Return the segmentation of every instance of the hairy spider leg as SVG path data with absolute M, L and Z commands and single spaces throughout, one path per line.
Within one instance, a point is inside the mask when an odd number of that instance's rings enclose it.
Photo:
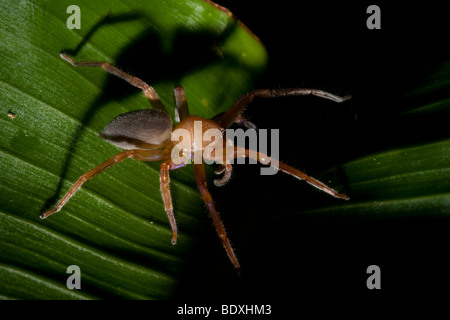
M 339 103 L 351 98 L 351 96 L 347 96 L 341 97 L 322 90 L 298 88 L 289 88 L 285 89 L 256 89 L 242 96 L 224 113 L 214 119 L 222 128 L 227 128 L 235 122 L 240 122 L 244 121 L 240 117 L 242 112 L 247 105 L 253 101 L 255 97 L 268 98 L 274 98 L 288 96 L 292 96 L 311 95 L 334 101 Z
M 161 163 L 160 170 L 160 183 L 161 191 L 166 213 L 167 213 L 172 230 L 172 237 L 171 241 L 174 246 L 177 241 L 177 228 L 171 196 L 170 187 L 170 180 L 169 171 L 176 170 L 185 166 L 185 163 L 175 164 L 170 159 Z
M 245 157 L 254 159 L 263 164 L 269 164 L 273 167 L 276 162 L 279 170 L 292 176 L 300 180 L 302 180 L 324 192 L 329 194 L 334 197 L 345 200 L 349 200 L 348 196 L 333 189 L 325 184 L 314 178 L 278 160 L 273 159 L 267 155 L 263 153 L 248 149 L 235 146 L 231 151 L 231 153 L 229 149 L 224 148 L 222 152 L 228 157 L 227 163 L 229 163 L 233 157 L 234 158 Z
M 154 109 L 169 115 L 165 107 L 153 87 L 152 87 L 140 79 L 127 73 L 116 67 L 106 62 L 88 61 L 76 62 L 66 54 L 62 53 L 60 55 L 63 59 L 67 61 L 76 67 L 81 66 L 98 67 L 102 68 L 109 73 L 114 75 L 126 81 L 130 84 L 142 90 L 145 95 Z
M 230 259 L 239 275 L 240 273 L 240 266 L 235 254 L 232 248 L 223 224 L 211 195 L 207 188 L 207 185 L 205 169 L 205 163 L 199 164 L 193 164 L 196 181 L 203 200 L 206 205 L 214 225 L 219 237 L 222 241 L 224 247 Z
M 156 161 L 160 160 L 167 159 L 167 151 L 163 152 L 160 152 L 152 150 L 126 150 L 119 153 L 104 162 L 81 176 L 79 178 L 75 183 L 53 209 L 47 211 L 40 216 L 41 219 L 44 219 L 53 214 L 59 212 L 75 193 L 80 189 L 83 184 L 94 177 L 112 166 L 121 162 L 127 158 L 136 159 L 142 161 Z

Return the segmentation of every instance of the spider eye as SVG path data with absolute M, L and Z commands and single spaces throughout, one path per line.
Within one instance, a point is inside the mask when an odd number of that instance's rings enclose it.
M 118 116 L 109 123 L 100 134 L 101 138 L 123 149 L 149 149 L 155 146 L 163 145 L 171 139 L 172 123 L 171 118 L 164 113 L 151 109 L 132 111 Z

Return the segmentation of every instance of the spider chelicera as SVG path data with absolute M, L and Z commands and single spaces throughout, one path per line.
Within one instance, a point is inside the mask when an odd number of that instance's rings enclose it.
M 287 96 L 312 95 L 338 102 L 343 102 L 351 96 L 340 97 L 321 90 L 298 88 L 269 90 L 263 89 L 254 90 L 242 96 L 225 112 L 221 113 L 210 119 L 190 115 L 184 90 L 181 86 L 175 87 L 174 92 L 178 125 L 174 126 L 168 112 L 154 89 L 140 79 L 129 74 L 106 62 L 76 62 L 63 52 L 60 56 L 74 66 L 83 66 L 100 67 L 143 91 L 153 108 L 149 109 L 129 112 L 118 116 L 111 121 L 100 134 L 100 137 L 125 150 L 117 154 L 81 176 L 54 208 L 42 214 L 40 218 L 45 219 L 52 214 L 58 212 L 81 187 L 84 183 L 105 170 L 127 158 L 136 159 L 140 161 L 162 161 L 160 168 L 160 186 L 165 209 L 168 216 L 172 231 L 172 244 L 176 244 L 177 238 L 177 229 L 169 186 L 170 182 L 169 171 L 179 169 L 187 165 L 189 161 L 177 162 L 173 161 L 172 150 L 176 146 L 171 133 L 178 129 L 185 129 L 194 137 L 194 123 L 198 121 L 202 124 L 203 133 L 209 129 L 216 129 L 223 132 L 235 122 L 251 128 L 256 128 L 253 124 L 241 116 L 243 110 L 255 97 L 272 98 Z M 252 152 L 248 149 L 236 146 L 229 152 L 222 152 L 227 157 L 214 173 L 223 174 L 222 178 L 214 180 L 215 186 L 222 186 L 230 179 L 232 167 L 231 160 L 239 156 L 248 157 L 265 164 L 277 163 L 278 169 L 310 184 L 334 197 L 346 200 L 350 199 L 346 195 L 338 192 L 323 183 L 280 161 L 274 161 L 268 156 L 260 152 Z M 239 273 L 240 266 L 232 248 L 220 217 L 210 193 L 207 188 L 205 168 L 205 162 L 199 163 L 194 162 L 193 166 L 196 182 L 202 198 L 205 203 L 217 232 L 233 265 Z M 200 145 L 191 140 L 193 145 L 185 146 L 184 150 L 189 150 L 188 158 L 193 156 L 194 152 L 203 152 L 210 142 L 203 141 Z

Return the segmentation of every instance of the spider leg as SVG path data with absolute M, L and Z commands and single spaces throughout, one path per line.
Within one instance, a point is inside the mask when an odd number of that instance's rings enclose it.
M 143 150 L 126 150 L 116 155 L 79 177 L 79 178 L 75 183 L 53 209 L 47 211 L 40 216 L 41 219 L 44 219 L 51 215 L 60 211 L 63 207 L 70 199 L 81 187 L 84 183 L 114 165 L 119 163 L 127 158 L 135 158 L 139 160 L 144 160 L 146 156 L 149 156 L 151 152 Z
M 126 81 L 130 84 L 142 90 L 145 95 L 154 109 L 162 112 L 168 115 L 167 111 L 155 90 L 150 86 L 146 83 L 140 79 L 127 73 L 112 65 L 106 62 L 85 61 L 81 62 L 76 62 L 65 53 L 61 53 L 60 56 L 74 66 L 85 66 L 100 67 L 109 73 L 114 75 Z
M 252 158 L 258 161 L 263 164 L 271 163 L 269 164 L 273 166 L 277 164 L 279 170 L 292 176 L 300 180 L 303 180 L 322 191 L 327 193 L 336 198 L 345 200 L 349 200 L 349 197 L 347 195 L 340 193 L 316 179 L 280 161 L 271 158 L 267 155 L 263 153 L 259 152 L 251 152 L 251 150 L 242 148 L 234 147 L 234 152 L 231 156 L 235 158 L 238 157 L 245 157 Z
M 252 122 L 240 114 L 239 114 L 233 122 L 247 129 L 251 129 L 258 130 L 257 126 Z M 225 114 L 225 112 L 223 112 L 216 115 L 212 118 L 210 119 L 217 123 L 220 123 L 221 120 Z
M 322 90 L 298 88 L 290 88 L 286 89 L 257 89 L 250 92 L 246 94 L 241 97 L 223 114 L 214 119 L 224 128 L 227 128 L 234 122 L 238 119 L 245 107 L 254 100 L 255 97 L 268 98 L 273 98 L 289 96 L 312 95 L 337 102 L 342 102 L 351 98 L 351 96 L 347 96 L 341 97 L 327 92 Z
M 178 165 L 174 164 L 170 159 L 161 163 L 160 172 L 160 181 L 161 191 L 166 213 L 167 213 L 172 230 L 172 237 L 171 242 L 175 245 L 177 241 L 177 227 L 173 207 L 170 190 L 170 180 L 169 171 L 178 169 L 185 166 L 184 162 Z
M 213 223 L 219 236 L 232 263 L 239 273 L 240 271 L 240 266 L 235 255 L 228 238 L 222 222 L 213 200 L 207 188 L 206 176 L 205 169 L 205 164 L 204 163 L 200 164 L 194 164 L 194 172 L 198 188 L 199 188 L 202 198 L 206 205 L 213 221 Z
M 179 85 L 174 88 L 174 95 L 176 104 L 175 115 L 175 119 L 178 123 L 179 122 L 188 116 L 189 116 L 189 111 L 186 97 L 185 92 L 182 86 L 180 85 Z
M 234 123 L 238 124 L 243 127 L 247 129 L 251 129 L 258 130 L 257 126 L 252 122 L 240 114 L 241 115 L 238 115 L 234 122 Z
M 295 177 L 295 178 L 306 181 L 309 184 L 317 188 L 322 191 L 327 193 L 336 198 L 347 200 L 351 199 L 346 195 L 342 193 L 337 192 L 337 191 L 316 179 L 280 161 L 278 163 L 279 169 L 283 172 Z

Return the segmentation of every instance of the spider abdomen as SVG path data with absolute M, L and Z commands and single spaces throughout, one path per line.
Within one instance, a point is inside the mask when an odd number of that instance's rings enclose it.
M 151 109 L 142 110 L 132 111 L 118 116 L 109 123 L 100 134 L 101 138 L 119 147 L 127 150 L 134 149 L 149 149 L 156 145 L 162 145 L 171 139 L 172 125 L 172 121 L 167 115 L 159 111 Z

